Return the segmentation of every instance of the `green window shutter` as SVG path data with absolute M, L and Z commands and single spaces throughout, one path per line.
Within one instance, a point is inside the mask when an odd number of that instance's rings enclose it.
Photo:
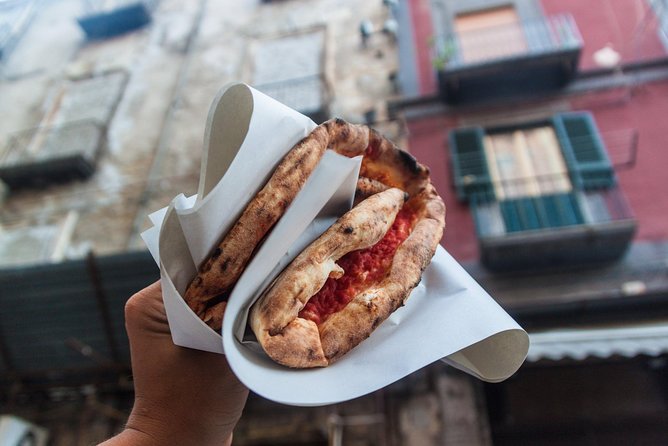
M 554 115 L 553 124 L 561 146 L 562 152 L 570 171 L 572 180 L 575 186 L 585 189 L 607 188 L 613 186 L 615 182 L 615 176 L 603 142 L 592 115 L 587 112 L 576 112 Z
M 534 200 L 527 198 L 504 200 L 500 202 L 500 207 L 506 230 L 506 232 L 513 232 L 540 229 L 541 223 Z
M 484 201 L 494 200 L 494 196 L 483 145 L 484 132 L 481 127 L 473 127 L 452 130 L 449 134 L 448 138 L 453 177 L 458 199 L 465 202 L 474 194 Z
M 536 204 L 541 208 L 541 219 L 544 227 L 557 227 L 581 224 L 585 222 L 581 211 L 579 202 L 576 198 L 574 193 L 561 193 L 542 196 L 535 199 L 540 202 Z
M 582 224 L 585 222 L 579 203 L 574 193 L 563 193 L 539 196 L 535 197 L 506 200 L 499 202 L 501 216 L 507 233 L 531 230 L 543 229 Z

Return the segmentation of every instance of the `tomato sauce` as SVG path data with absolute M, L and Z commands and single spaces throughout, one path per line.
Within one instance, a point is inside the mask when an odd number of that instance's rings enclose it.
M 410 234 L 415 214 L 404 207 L 397 215 L 393 224 L 382 240 L 371 247 L 361 250 L 353 251 L 341 257 L 337 263 L 344 269 L 344 275 L 337 279 L 329 277 L 319 292 L 312 296 L 300 313 L 299 317 L 314 321 L 318 325 L 326 321 L 328 317 L 344 308 L 354 297 L 371 284 L 378 283 L 388 274 L 395 253 L 398 247 Z

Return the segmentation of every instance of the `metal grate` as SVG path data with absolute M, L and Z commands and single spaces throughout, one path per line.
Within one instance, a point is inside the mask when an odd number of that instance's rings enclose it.
M 460 33 L 454 33 L 434 38 L 433 59 L 438 69 L 454 69 L 464 66 L 477 65 L 489 63 L 510 58 L 543 54 L 566 50 L 582 47 L 582 39 L 574 19 L 571 14 L 560 14 L 544 18 L 524 21 L 519 24 L 521 32 L 519 36 L 526 44 L 520 49 L 517 44 L 518 32 L 517 26 L 509 25 L 499 25 L 477 30 Z
M 93 120 L 84 120 L 60 125 L 40 127 L 16 133 L 9 138 L 8 146 L 0 156 L 0 178 L 11 188 L 16 188 L 62 181 L 72 178 L 86 178 L 94 172 L 98 157 L 104 143 L 106 130 L 103 125 Z
M 498 201 L 492 192 L 480 192 L 472 194 L 469 201 L 476 225 L 478 236 L 482 238 L 504 236 L 508 234 L 521 232 L 547 230 L 553 231 L 558 228 L 581 225 L 598 225 L 622 221 L 633 221 L 635 217 L 620 187 L 615 187 L 587 190 L 574 190 L 567 192 L 529 195 Z M 523 183 L 530 182 L 546 189 L 562 182 L 567 173 L 538 178 L 507 180 L 515 185 L 524 188 Z M 493 188 L 509 186 L 492 183 Z
M 254 86 L 255 88 L 282 103 L 308 116 L 318 124 L 328 118 L 328 111 L 329 95 L 323 75 L 313 75 L 308 77 L 295 78 L 283 81 L 268 83 Z

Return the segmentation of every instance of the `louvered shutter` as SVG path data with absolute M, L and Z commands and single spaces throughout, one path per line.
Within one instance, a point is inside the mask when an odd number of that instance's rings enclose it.
M 615 176 L 603 142 L 592 115 L 586 112 L 558 114 L 553 117 L 553 124 L 561 146 L 562 152 L 569 168 L 574 185 L 587 190 L 592 189 L 611 187 L 615 182 Z
M 453 130 L 449 134 L 449 149 L 454 183 L 458 199 L 462 201 L 468 201 L 474 193 L 479 201 L 490 201 L 494 199 L 494 194 L 490 179 L 483 143 L 484 132 L 481 127 L 473 127 Z

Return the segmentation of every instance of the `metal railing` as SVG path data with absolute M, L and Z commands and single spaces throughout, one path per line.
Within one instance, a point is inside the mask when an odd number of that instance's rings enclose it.
M 16 165 L 22 165 L 75 155 L 81 155 L 87 158 L 94 158 L 103 141 L 105 127 L 97 121 L 87 119 L 58 125 L 44 126 L 17 132 L 9 137 L 7 146 L 0 154 L 0 167 L 4 167 Z
M 569 144 L 578 146 L 577 159 L 586 162 L 588 158 L 597 159 L 599 149 L 603 149 L 609 159 L 612 170 L 625 170 L 632 169 L 635 165 L 638 154 L 639 134 L 638 130 L 634 128 L 626 128 L 600 132 L 593 135 L 569 136 Z M 455 184 L 465 188 L 467 194 L 491 190 L 495 184 L 500 189 L 521 190 L 530 182 L 538 181 L 543 183 L 544 189 L 557 186 L 563 182 L 563 178 L 570 178 L 573 173 L 566 170 L 561 174 L 552 173 L 548 175 L 533 175 L 528 178 L 516 176 L 506 180 L 495 180 L 489 176 L 488 160 L 477 151 L 461 152 L 457 154 L 459 166 L 462 170 L 463 176 L 454 179 Z M 610 186 L 610 177 L 596 178 L 595 174 L 586 178 L 588 190 Z M 584 171 L 583 176 L 591 172 Z M 564 158 L 564 168 L 567 162 Z M 532 150 L 530 145 L 528 151 Z
M 514 24 L 493 26 L 472 31 L 443 35 L 434 39 L 433 60 L 437 69 L 446 70 L 465 66 L 489 63 L 510 58 L 535 55 L 547 54 L 560 51 L 576 49 L 582 47 L 582 38 L 574 19 L 571 14 L 560 14 L 543 18 L 524 21 Z
M 282 103 L 296 110 L 309 115 L 315 113 L 321 112 L 326 112 L 329 104 L 330 98 L 329 90 L 323 74 L 317 74 L 308 76 L 257 85 L 253 87 Z
M 486 185 L 479 185 L 469 196 L 469 202 L 479 237 L 497 237 L 515 233 L 530 231 L 554 231 L 566 227 L 572 227 L 580 225 L 594 226 L 607 224 L 619 221 L 633 221 L 635 217 L 622 191 L 618 186 L 606 187 L 585 190 L 572 187 L 568 172 L 559 172 L 553 174 L 530 178 L 518 178 L 491 182 Z M 504 198 L 498 198 L 503 195 L 500 191 L 506 191 Z

